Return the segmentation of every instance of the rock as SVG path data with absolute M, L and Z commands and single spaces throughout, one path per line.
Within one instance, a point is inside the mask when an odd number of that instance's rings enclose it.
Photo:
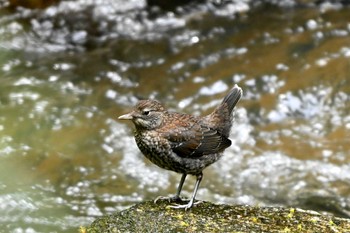
M 95 233 L 144 232 L 350 232 L 350 219 L 340 218 L 329 215 L 322 215 L 314 211 L 309 211 L 300 209 L 280 207 L 255 207 L 244 205 L 232 206 L 234 205 L 215 204 L 208 202 L 202 202 L 191 209 L 187 211 L 180 209 L 173 209 L 168 207 L 169 203 L 166 201 L 160 201 L 155 204 L 151 201 L 141 203 L 137 204 L 127 209 L 109 216 L 104 216 L 95 220 L 90 226 L 81 228 L 81 232 Z

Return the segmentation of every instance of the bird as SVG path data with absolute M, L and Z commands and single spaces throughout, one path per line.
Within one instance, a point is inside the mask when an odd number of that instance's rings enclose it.
M 221 158 L 225 149 L 231 145 L 231 141 L 229 137 L 232 125 L 233 117 L 233 110 L 243 93 L 241 89 L 236 83 L 233 88 L 229 91 L 218 106 L 209 115 L 203 116 L 197 116 L 189 114 L 169 111 L 157 100 L 139 100 L 132 110 L 128 113 L 118 117 L 119 120 L 131 120 L 135 127 L 134 135 L 137 146 L 144 156 L 153 163 L 161 168 L 182 174 L 175 196 L 169 197 L 159 197 L 155 199 L 155 203 L 160 199 L 166 199 L 172 202 L 183 201 L 180 196 L 183 185 L 187 176 L 191 175 L 196 177 L 196 183 L 191 197 L 186 204 L 178 204 L 172 205 L 169 207 L 188 210 L 200 202 L 194 202 L 198 189 L 203 177 L 203 170 Z

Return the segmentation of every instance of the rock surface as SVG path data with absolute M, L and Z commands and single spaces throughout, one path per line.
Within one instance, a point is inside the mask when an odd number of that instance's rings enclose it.
M 81 228 L 80 232 L 99 233 L 104 232 L 108 233 L 131 232 L 321 232 L 325 233 L 330 232 L 350 232 L 350 219 L 339 218 L 329 215 L 322 215 L 316 212 L 293 208 L 277 207 L 263 207 L 220 205 L 207 202 L 202 202 L 191 209 L 187 211 L 169 208 L 167 201 L 160 201 L 155 204 L 151 201 L 141 203 L 137 204 L 127 209 L 109 216 L 104 216 L 95 220 L 91 225 L 85 228 Z

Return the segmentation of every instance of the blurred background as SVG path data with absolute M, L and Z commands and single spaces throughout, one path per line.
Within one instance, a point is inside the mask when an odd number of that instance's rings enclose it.
M 222 159 L 205 170 L 197 198 L 217 203 L 269 206 L 290 206 L 311 209 L 347 218 L 350 214 L 350 11 L 347 1 L 322 1 L 292 0 L 274 1 L 232 0 L 174 1 L 169 5 L 167 1 L 113 0 L 40 1 L 2 0 L 0 7 L 0 231 L 17 233 L 52 232 L 76 232 L 79 226 L 87 225 L 100 216 L 114 213 L 141 201 L 175 193 L 181 175 L 158 168 L 143 157 L 134 142 L 132 124 L 116 121 L 117 116 L 127 112 L 141 98 L 154 98 L 164 103 L 170 110 L 204 115 L 210 112 L 221 100 L 227 91 L 236 83 L 243 88 L 245 94 L 235 110 L 235 123 L 230 137 L 233 143 Z M 183 195 L 190 196 L 196 179 L 190 177 L 185 184 Z

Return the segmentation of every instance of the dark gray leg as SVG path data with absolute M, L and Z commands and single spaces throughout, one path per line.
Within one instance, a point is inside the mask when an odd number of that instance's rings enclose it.
M 155 203 L 159 200 L 168 200 L 170 202 L 177 201 L 181 201 L 180 194 L 184 183 L 186 178 L 187 174 L 182 174 L 182 176 L 178 186 L 177 191 L 175 195 L 175 196 L 170 197 L 166 197 L 160 196 L 155 199 L 154 202 Z
M 177 190 L 175 197 L 177 197 L 177 199 L 180 199 L 180 194 L 184 183 L 186 178 L 187 174 L 183 174 L 182 176 L 179 184 Z
M 189 202 L 187 204 L 181 205 L 177 205 L 171 206 L 169 207 L 176 208 L 184 208 L 186 210 L 190 208 L 195 204 L 197 204 L 200 202 L 194 203 L 195 199 L 200 183 L 202 179 L 203 175 L 201 172 L 200 174 L 196 175 L 197 180 L 196 181 L 195 187 L 191 198 Z M 181 185 L 181 182 L 180 183 Z M 181 192 L 181 189 L 180 190 Z

